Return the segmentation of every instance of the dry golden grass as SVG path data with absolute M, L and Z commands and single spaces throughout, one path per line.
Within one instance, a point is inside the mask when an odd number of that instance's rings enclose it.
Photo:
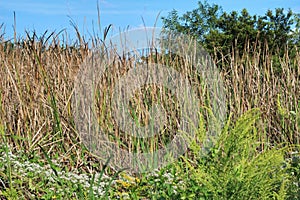
M 59 41 L 49 43 L 43 40 L 44 38 L 38 40 L 34 32 L 32 36 L 28 34 L 26 39 L 18 41 L 17 44 L 2 41 L 0 47 L 0 63 L 1 67 L 0 71 L 1 93 L 0 99 L 1 103 L 0 125 L 5 129 L 5 137 L 10 146 L 13 150 L 23 150 L 29 154 L 40 151 L 39 145 L 45 148 L 50 155 L 58 153 L 62 160 L 69 158 L 70 153 L 77 155 L 76 151 L 79 140 L 73 129 L 72 120 L 72 114 L 70 110 L 70 101 L 75 77 L 77 73 L 79 66 L 87 55 L 89 51 L 87 46 L 81 45 L 79 48 L 59 45 Z M 59 121 L 56 120 L 56 108 L 58 113 Z M 55 35 L 51 33 L 51 35 L 55 40 Z
M 34 34 L 27 34 L 27 38 L 17 41 L 14 45 L 12 42 L 0 41 L 0 125 L 5 131 L 4 137 L 13 151 L 23 150 L 29 154 L 42 154 L 40 146 L 47 151 L 48 155 L 57 157 L 59 161 L 72 167 L 84 166 L 85 159 L 89 160 L 91 156 L 83 149 L 74 124 L 71 100 L 74 87 L 74 81 L 80 66 L 84 60 L 91 52 L 83 38 L 77 33 L 80 44 L 69 46 L 62 41 L 53 33 L 46 39 L 46 33 L 40 39 Z M 252 48 L 247 47 L 244 52 L 235 52 L 230 55 L 224 55 L 222 60 L 215 60 L 217 64 L 228 67 L 221 70 L 227 92 L 228 107 L 235 119 L 250 108 L 259 107 L 263 114 L 262 120 L 257 125 L 260 129 L 262 137 L 268 137 L 271 142 L 283 142 L 299 144 L 300 134 L 300 53 L 298 49 L 287 51 L 282 56 L 278 56 L 276 64 L 266 45 L 258 44 Z M 122 138 L 121 134 L 116 127 L 112 138 L 121 138 L 126 150 L 134 151 L 136 142 L 126 137 Z M 113 122 L 109 113 L 105 111 L 106 115 L 101 115 L 103 100 L 99 97 L 98 104 L 100 123 L 107 125 L 107 130 Z M 116 77 L 114 74 L 126 73 L 127 62 L 118 61 L 115 69 L 111 68 L 105 78 Z M 139 118 L 146 121 L 141 104 L 135 102 L 140 114 Z M 112 80 L 107 80 L 101 88 L 108 91 Z M 201 97 L 202 88 L 198 88 L 200 101 L 204 106 L 206 97 Z M 176 109 L 168 115 L 175 121 L 178 116 Z M 155 148 L 163 143 L 163 139 L 157 139 L 158 143 Z M 151 146 L 151 141 L 145 141 L 146 144 Z M 136 100 L 143 98 L 137 94 Z M 170 102 L 169 107 L 177 107 Z M 280 63 L 280 71 L 277 70 Z M 0 140 L 3 143 L 3 136 Z

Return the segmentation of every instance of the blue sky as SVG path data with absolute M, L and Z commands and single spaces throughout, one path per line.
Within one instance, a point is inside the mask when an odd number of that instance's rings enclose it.
M 87 34 L 92 32 L 93 22 L 96 30 L 98 30 L 97 19 L 97 0 L 54 0 L 50 1 L 42 0 L 0 0 L 0 24 L 5 23 L 5 39 L 13 38 L 13 26 L 14 22 L 13 13 L 15 10 L 16 14 L 17 32 L 19 36 L 23 36 L 26 30 L 30 31 L 35 30 L 39 35 L 47 30 L 58 32 L 64 28 L 70 36 L 74 37 L 74 30 L 70 24 L 71 19 L 76 23 L 81 33 Z M 160 12 L 160 16 L 166 16 L 173 8 L 181 13 L 189 11 L 197 7 L 197 0 L 109 0 L 98 0 L 100 8 L 101 29 L 113 23 L 113 32 L 118 32 L 127 28 L 125 27 L 133 28 L 143 26 L 143 20 L 147 26 L 153 26 L 158 15 Z M 221 5 L 225 11 L 240 10 L 245 7 L 252 14 L 264 14 L 268 9 L 272 9 L 282 7 L 286 9 L 290 8 L 295 12 L 300 13 L 300 3 L 296 0 L 255 0 L 239 1 L 217 0 L 208 0 L 208 3 Z M 161 20 L 159 20 L 157 26 L 161 27 Z

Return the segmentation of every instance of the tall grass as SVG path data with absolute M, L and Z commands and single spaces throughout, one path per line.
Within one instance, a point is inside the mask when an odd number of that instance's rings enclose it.
M 261 152 L 256 150 L 266 141 L 259 141 L 260 136 L 254 123 L 262 116 L 258 109 L 253 109 L 243 114 L 235 123 L 229 119 L 221 134 L 220 139 L 209 155 L 202 157 L 197 156 L 196 159 L 190 159 L 186 157 L 182 157 L 180 161 L 174 164 L 171 164 L 163 170 L 146 177 L 143 181 L 152 183 L 150 184 L 141 184 L 138 190 L 143 190 L 139 194 L 147 193 L 147 196 L 152 196 L 157 199 L 161 197 L 175 199 L 299 199 L 299 191 L 292 191 L 291 180 L 295 181 L 293 174 L 287 172 L 288 167 L 283 167 L 286 162 L 285 157 L 285 152 L 289 149 L 280 147 L 280 144 L 275 148 L 267 149 Z M 198 149 L 197 145 L 190 147 Z M 300 184 L 298 179 L 297 184 Z
M 300 78 L 299 51 L 297 47 L 282 47 L 286 50 L 283 55 L 278 49 L 276 56 L 268 48 L 268 44 L 256 43 L 258 44 L 249 44 L 247 41 L 243 52 L 233 49 L 231 55 L 223 55 L 222 60 L 215 60 L 222 67 L 223 75 L 226 83 L 229 102 L 229 110 L 233 113 L 235 113 L 237 117 L 246 111 L 252 108 L 257 107 L 261 109 L 263 117 L 260 123 L 266 124 L 266 126 L 259 125 L 262 129 L 258 131 L 266 133 L 269 139 L 273 142 L 284 142 L 294 144 L 299 144 L 299 101 L 300 97 L 299 88 Z
M 180 194 L 173 191 L 173 187 L 165 188 L 159 184 L 167 181 L 162 176 L 156 181 L 154 176 L 142 176 L 140 180 L 131 182 L 128 187 L 123 181 L 118 187 L 118 182 L 114 182 L 118 191 L 125 190 L 127 195 L 137 199 L 143 194 L 148 198 L 155 196 L 194 198 L 216 198 L 220 199 L 249 198 L 267 199 L 272 197 L 282 199 L 290 196 L 284 192 L 289 191 L 295 196 L 299 198 L 299 190 L 291 185 L 299 184 L 299 166 L 291 161 L 283 168 L 287 158 L 296 159 L 288 153 L 297 151 L 300 137 L 300 54 L 298 49 L 289 50 L 275 58 L 268 50 L 267 44 L 246 45 L 244 52 L 233 51 L 232 55 L 223 55 L 222 59 L 214 61 L 228 67 L 222 68 L 220 74 L 223 79 L 227 93 L 227 105 L 231 119 L 230 123 L 224 128 L 221 139 L 208 157 L 202 158 L 198 153 L 201 149 L 198 142 L 191 146 L 191 151 L 182 157 L 182 161 L 166 169 L 179 174 L 174 186 L 181 187 Z M 6 41 L 0 34 L 0 124 L 2 136 L 0 141 L 11 154 L 22 154 L 21 159 L 38 161 L 41 165 L 51 164 L 51 170 L 56 169 L 51 163 L 54 159 L 61 177 L 64 172 L 95 173 L 102 173 L 103 167 L 98 158 L 89 152 L 82 144 L 75 127 L 71 101 L 75 80 L 81 64 L 92 53 L 89 44 L 74 26 L 78 37 L 78 43 L 70 44 L 58 38 L 67 38 L 64 32 L 56 34 L 46 32 L 40 37 L 33 32 L 26 32 L 26 37 L 15 41 Z M 122 133 L 115 127 L 109 108 L 109 100 L 100 95 L 96 96 L 96 102 L 99 124 L 103 126 L 112 141 L 121 148 L 130 152 L 141 151 L 153 151 L 169 142 L 172 138 L 178 116 L 176 98 L 158 99 L 154 97 L 169 92 L 159 87 L 149 86 L 131 100 L 132 116 L 138 123 L 147 123 L 147 106 L 160 100 L 169 110 L 169 123 L 164 134 L 157 138 L 147 139 L 137 139 Z M 106 93 L 111 92 L 112 84 L 117 77 L 125 74 L 131 66 L 130 61 L 120 59 L 106 73 L 100 88 Z M 199 86 L 200 109 L 204 117 L 203 122 L 204 126 L 210 114 L 203 107 L 209 107 L 208 98 L 205 87 L 195 81 L 194 85 Z M 0 188 L 11 187 L 13 183 L 6 183 L 3 179 L 11 181 L 11 166 L 8 162 L 3 173 L 0 169 Z M 24 198 L 30 198 L 29 193 L 47 194 L 41 185 L 37 190 L 23 191 Z M 75 192 L 87 197 L 80 185 L 66 197 L 72 198 Z M 90 43 L 94 47 L 101 47 L 98 38 L 91 38 Z M 113 196 L 120 193 L 108 188 L 105 194 Z M 61 183 L 73 188 L 72 182 L 61 180 Z M 105 174 L 114 174 L 113 169 L 105 168 Z M 32 178 L 26 179 L 26 187 L 31 187 Z M 5 193 L 6 196 L 20 195 L 11 188 L 12 194 Z M 43 178 L 39 183 L 45 183 L 44 187 L 50 187 Z M 252 108 L 259 108 L 260 114 Z M 175 60 L 175 64 L 180 64 L 180 60 Z M 290 145 L 295 145 L 293 149 L 289 149 Z M 189 76 L 192 81 L 195 77 Z M 150 189 L 155 192 L 150 194 Z M 202 131 L 208 127 L 203 127 Z

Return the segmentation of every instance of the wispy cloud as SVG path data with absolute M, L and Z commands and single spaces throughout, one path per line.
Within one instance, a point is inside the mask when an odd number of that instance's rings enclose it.
M 146 15 L 150 15 L 157 14 L 160 12 L 158 11 L 146 11 L 146 12 L 139 10 L 105 10 L 101 12 L 105 14 L 118 15 L 127 15 L 125 14 L 132 15 L 139 15 L 141 14 Z
M 53 4 L 52 5 L 51 1 L 47 2 L 25 1 L 11 2 L 7 1 L 5 2 L 1 2 L 0 5 L 2 8 L 3 9 L 19 12 L 24 12 L 33 14 L 52 15 L 66 15 L 67 13 L 67 7 L 62 4 L 57 4 L 59 3 Z
M 300 6 L 299 6 L 292 8 L 292 10 L 293 12 L 300 13 Z
M 69 0 L 60 2 L 56 1 L 38 2 L 30 0 L 26 1 L 13 1 L 15 2 L 7 1 L 0 1 L 0 7 L 3 9 L 8 10 L 12 12 L 14 11 L 19 12 L 25 12 L 29 14 L 46 15 L 73 15 L 71 16 L 78 15 L 84 15 L 89 16 L 93 15 L 97 15 L 96 3 L 93 7 L 89 0 L 73 1 Z M 128 8 L 125 3 L 114 4 L 106 0 L 99 0 L 100 15 L 124 15 L 125 18 L 127 14 L 128 15 L 137 15 L 137 16 L 141 15 L 145 16 L 147 15 L 156 16 L 159 12 L 159 10 L 136 9 Z
M 111 7 L 116 7 L 116 5 L 112 3 L 105 0 L 100 0 L 99 3 L 101 9 L 102 5 L 104 7 L 113 8 Z
M 124 17 L 126 17 L 126 15 L 156 15 L 159 13 L 159 10 L 155 9 L 147 9 L 150 4 L 143 1 L 138 1 L 134 2 L 134 6 L 132 6 L 133 3 L 129 1 L 119 1 L 118 3 L 114 2 L 114 3 L 109 2 L 106 0 L 100 0 L 100 11 L 102 14 L 113 15 L 125 15 Z

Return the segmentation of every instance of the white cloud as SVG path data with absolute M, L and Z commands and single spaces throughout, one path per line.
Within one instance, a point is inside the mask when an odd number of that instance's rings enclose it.
M 8 10 L 19 12 L 24 12 L 36 14 L 51 15 L 63 15 L 67 14 L 67 10 L 65 6 L 62 5 L 64 4 L 52 4 L 49 2 L 29 2 L 31 1 L 25 2 L 27 1 L 21 2 L 12 2 L 6 1 L 8 2 L 3 2 L 1 3 L 1 7 Z

